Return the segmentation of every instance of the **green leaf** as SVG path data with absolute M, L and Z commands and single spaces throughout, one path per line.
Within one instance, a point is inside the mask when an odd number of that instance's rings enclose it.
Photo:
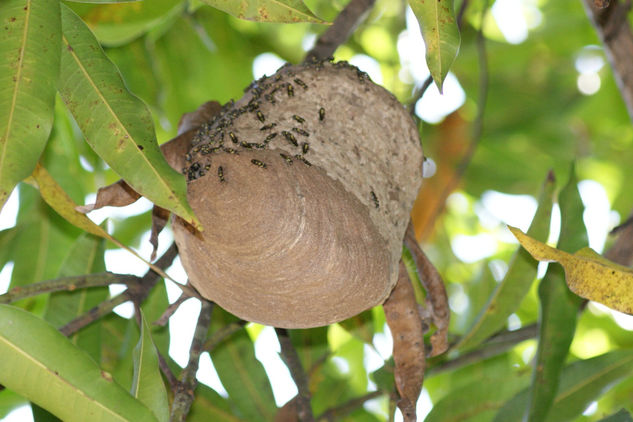
M 463 350 L 471 349 L 479 344 L 505 326 L 507 319 L 520 305 L 522 300 L 528 292 L 536 276 L 537 270 L 537 265 L 526 251 L 519 247 L 510 262 L 508 271 L 493 293 L 473 324 L 456 347 Z M 555 179 L 551 173 L 544 182 L 539 199 L 539 205 L 528 232 L 533 237 L 539 239 L 546 239 L 549 233 L 552 208 L 555 190 Z
M 203 384 L 198 384 L 195 393 L 195 399 L 192 404 L 190 412 L 188 416 L 189 420 L 194 421 L 234 422 L 244 421 L 234 415 L 227 400 L 212 389 Z
M 186 201 L 186 186 L 184 178 L 167 164 L 156 142 L 152 118 L 145 104 L 127 90 L 117 69 L 107 57 L 86 25 L 67 7 L 62 4 L 62 53 L 60 83 L 60 94 L 79 125 L 88 143 L 132 188 L 159 206 L 170 210 L 198 228 L 200 224 Z
M 559 383 L 559 377 L 573 339 L 577 322 L 577 317 L 581 300 L 567 289 L 560 267 L 550 266 L 539 286 L 538 294 L 541 305 L 539 320 L 539 329 L 538 346 L 534 368 L 531 393 L 528 411 L 528 421 L 541 422 L 547 417 L 550 406 L 555 397 Z M 559 248 L 575 250 L 587 245 L 587 235 L 583 220 L 584 207 L 578 190 L 574 167 L 572 166 L 569 181 L 559 194 L 559 202 L 561 217 L 561 229 L 558 244 Z
M 371 309 L 340 322 L 338 324 L 351 334 L 365 343 L 372 345 L 374 333 L 373 315 Z
M 159 422 L 165 422 L 169 421 L 169 407 L 166 389 L 160 372 L 157 352 L 150 333 L 150 328 L 141 310 L 141 317 L 142 323 L 139 341 L 133 353 L 134 367 L 134 372 L 131 393 L 149 408 Z
M 120 2 L 113 4 L 106 3 L 115 3 L 107 0 L 89 1 L 97 4 L 81 4 L 76 0 L 68 6 L 80 16 L 103 45 L 112 46 L 120 46 L 128 43 L 168 20 L 171 16 L 182 13 L 184 2 L 180 0 L 163 0 Z
M 6 305 L 0 305 L 0 353 L 3 357 L 0 361 L 0 381 L 3 385 L 43 407 L 64 421 L 85 421 L 90 420 L 113 421 L 157 421 L 148 409 L 113 381 L 111 375 L 101 370 L 87 354 L 73 345 L 53 327 L 29 313 L 18 308 Z
M 240 330 L 224 340 L 211 351 L 211 357 L 222 383 L 229 395 L 230 400 L 240 412 L 241 416 L 246 420 L 259 421 L 272 421 L 276 412 L 275 402 L 267 375 L 260 362 L 256 359 L 253 342 L 244 330 Z M 211 332 L 237 320 L 238 319 L 217 306 L 213 309 Z
M 58 0 L 31 1 L 27 0 L 3 0 L 0 6 L 0 22 L 2 26 L 0 33 L 0 210 L 17 183 L 29 175 L 35 166 L 44 148 L 52 126 L 56 86 L 59 74 L 60 52 L 57 47 L 61 39 L 60 8 Z
M 591 402 L 597 399 L 606 389 L 629 376 L 633 368 L 633 352 L 626 350 L 620 350 L 611 352 L 589 359 L 575 362 L 567 366 L 562 370 L 559 388 L 548 415 L 542 422 L 561 422 L 573 420 L 581 414 Z M 508 402 L 495 417 L 494 422 L 519 422 L 523 420 L 523 415 L 529 399 L 529 389 L 525 389 Z
M 62 326 L 81 315 L 109 297 L 108 287 L 99 287 L 97 288 L 81 289 L 69 292 L 55 292 L 50 295 L 44 316 L 45 320 L 57 328 Z M 104 258 L 105 244 L 104 240 L 100 238 L 84 232 L 76 241 L 62 265 L 59 276 L 63 277 L 104 272 L 105 268 Z M 69 339 L 72 343 L 87 351 L 96 362 L 100 362 L 102 332 L 100 323 L 96 322 L 73 334 Z
M 424 422 L 451 422 L 471 420 L 490 420 L 497 410 L 501 408 L 509 398 L 513 397 L 517 392 L 529 385 L 530 377 L 529 372 L 510 371 L 503 376 L 491 378 L 485 375 L 475 379 L 470 383 L 460 388 L 452 388 L 449 393 L 435 404 Z
M 626 409 L 622 409 L 616 413 L 599 420 L 601 421 L 598 422 L 633 422 L 633 418 L 631 417 L 630 413 L 625 410 Z
M 0 420 L 4 420 L 3 418 L 9 414 L 12 410 L 29 403 L 23 397 L 8 389 L 3 389 L 5 390 L 0 391 Z
M 10 260 L 14 261 L 14 267 L 11 279 L 11 287 L 21 286 L 47 279 L 54 279 L 58 273 L 62 263 L 80 232 L 60 217 L 40 199 L 39 193 L 29 185 L 22 184 L 19 186 L 20 206 L 15 231 L 15 237 L 11 243 L 11 248 L 8 252 Z M 36 299 L 26 299 L 31 302 Z
M 327 22 L 314 15 L 301 0 L 249 0 L 237 2 L 232 0 L 201 0 L 205 3 L 238 18 L 247 20 L 265 22 L 290 23 L 306 22 L 326 24 Z
M 408 0 L 410 5 L 419 22 L 422 34 L 426 47 L 426 62 L 432 76 L 441 94 L 443 82 L 458 53 L 460 44 L 460 35 L 454 13 L 452 0 Z

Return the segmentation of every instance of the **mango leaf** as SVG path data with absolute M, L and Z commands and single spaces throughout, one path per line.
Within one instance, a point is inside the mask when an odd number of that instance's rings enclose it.
M 8 251 L 8 259 L 14 262 L 10 287 L 23 286 L 32 283 L 56 277 L 64 260 L 80 232 L 60 217 L 42 200 L 37 190 L 26 184 L 19 184 L 20 205 L 16 226 L 12 230 L 15 234 Z M 26 303 L 32 304 L 40 298 L 29 298 Z
M 65 292 L 55 292 L 50 295 L 44 316 L 45 320 L 57 328 L 59 328 L 84 313 L 104 300 L 108 298 L 109 294 L 108 288 L 104 286 Z M 104 272 L 105 268 L 104 258 L 105 244 L 103 239 L 84 232 L 76 241 L 62 265 L 58 276 L 63 277 Z M 73 334 L 69 339 L 74 344 L 87 351 L 96 362 L 100 362 L 101 348 L 101 323 L 94 323 Z
M 167 277 L 163 271 L 143 258 L 136 252 L 119 241 L 110 235 L 101 227 L 97 225 L 85 215 L 77 210 L 78 206 L 63 190 L 50 175 L 45 168 L 38 164 L 32 175 L 33 179 L 36 183 L 44 200 L 49 205 L 66 220 L 76 226 L 90 233 L 108 240 L 131 253 L 157 272 L 163 276 Z
M 127 1 L 91 0 L 74 0 L 68 6 L 81 17 L 95 35 L 101 44 L 109 47 L 120 46 L 127 44 L 162 24 L 170 18 L 182 12 L 184 4 L 183 0 L 153 0 L 149 2 L 133 0 Z M 82 3 L 94 3 L 92 4 L 80 4 Z
M 558 388 L 561 371 L 566 360 L 576 327 L 580 303 L 580 298 L 571 293 L 565 284 L 560 267 L 550 266 L 538 289 L 540 305 L 538 345 L 528 408 L 527 421 L 540 422 L 546 419 Z M 574 166 L 572 166 L 569 180 L 558 196 L 561 215 L 561 227 L 558 245 L 561 249 L 574 250 L 587 245 L 587 233 L 583 220 L 584 206 L 580 196 Z
M 508 227 L 525 249 L 529 251 L 536 260 L 550 262 L 559 262 L 565 270 L 566 282 L 570 289 L 579 296 L 592 300 L 624 313 L 633 314 L 633 270 L 627 267 L 621 266 L 603 258 L 590 248 L 584 248 L 573 254 L 568 253 L 551 247 L 528 236 L 516 228 Z
M 150 333 L 150 328 L 141 310 L 141 319 L 142 323 L 139 341 L 133 353 L 134 369 L 133 381 L 131 389 L 132 394 L 149 408 L 159 422 L 165 422 L 169 421 L 169 407 L 166 389 L 160 372 L 157 352 Z
M 315 16 L 307 7 L 302 0 L 249 0 L 237 2 L 232 0 L 201 0 L 205 3 L 238 18 L 247 20 L 265 22 L 289 23 L 308 22 L 325 24 L 327 22 Z
M 357 338 L 366 343 L 371 345 L 373 340 L 374 332 L 373 314 L 370 309 L 338 323 L 344 328 L 344 329 Z
M 272 421 L 276 412 L 276 408 L 270 384 L 264 368 L 255 357 L 254 346 L 249 336 L 244 330 L 240 330 L 229 337 L 215 347 L 210 354 L 221 381 L 229 395 L 229 399 L 239 411 L 242 417 L 247 420 Z M 237 318 L 216 306 L 213 311 L 212 322 L 210 330 L 212 332 L 232 322 L 237 321 Z
M 475 420 L 488 420 L 512 397 L 519 391 L 529 385 L 530 377 L 529 372 L 510 371 L 504 375 L 491 378 L 485 375 L 460 388 L 452 388 L 448 394 L 436 402 L 424 422 L 441 422 Z
M 633 352 L 629 350 L 617 350 L 589 359 L 575 362 L 562 369 L 560 385 L 551 409 L 546 418 L 542 422 L 561 422 L 573 420 L 581 414 L 591 402 L 595 400 L 608 388 L 614 384 L 630 376 L 633 366 Z M 526 389 L 507 402 L 495 417 L 494 422 L 519 422 L 523 420 L 524 412 L 529 400 L 529 389 Z
M 58 0 L 47 0 L 34 2 L 23 0 L 4 0 L 0 5 L 0 18 L 3 28 L 0 34 L 0 210 L 17 183 L 32 172 L 46 143 L 52 126 L 56 87 L 59 73 L 60 51 L 56 47 L 61 41 L 60 8 Z
M 192 421 L 236 422 L 240 422 L 244 420 L 234 415 L 227 400 L 212 389 L 201 383 L 196 387 L 195 395 L 195 399 L 192 404 L 188 418 Z
M 625 410 L 626 409 L 622 409 L 616 413 L 599 420 L 601 421 L 598 422 L 633 422 L 633 418 L 631 417 L 630 413 Z
M 512 258 L 507 272 L 503 279 L 498 285 L 486 305 L 482 310 L 471 327 L 463 337 L 456 347 L 463 350 L 471 349 L 505 326 L 508 317 L 519 307 L 522 300 L 528 292 L 536 276 L 537 266 L 526 251 L 519 248 Z M 546 239 L 549 233 L 551 215 L 555 189 L 555 180 L 553 173 L 549 173 L 545 181 L 540 194 L 538 207 L 528 232 L 533 238 Z
M 184 178 L 169 166 L 160 151 L 155 138 L 152 118 L 145 104 L 127 90 L 117 69 L 107 57 L 86 25 L 67 7 L 62 4 L 62 59 L 59 91 L 64 101 L 76 120 L 90 146 L 135 190 L 156 204 L 173 212 L 200 229 L 200 225 L 186 199 L 186 186 Z
M 106 421 L 156 421 L 155 417 L 143 404 L 136 400 L 117 384 L 113 382 L 111 375 L 101 370 L 87 354 L 73 345 L 53 327 L 31 314 L 18 308 L 6 305 L 0 305 L 0 353 L 3 357 L 0 361 L 0 382 L 5 386 L 41 406 L 63 420 L 72 421 L 101 420 Z
M 454 13 L 452 0 L 409 0 L 409 4 L 419 22 L 422 34 L 426 47 L 426 56 L 427 66 L 441 94 L 443 82 L 449 70 L 457 55 L 460 44 L 460 35 Z

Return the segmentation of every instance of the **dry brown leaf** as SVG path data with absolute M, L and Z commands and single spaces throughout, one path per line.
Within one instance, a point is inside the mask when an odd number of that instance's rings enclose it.
M 277 413 L 275 416 L 275 422 L 299 422 L 298 409 L 297 404 L 299 396 L 295 396 L 294 398 L 289 401 L 277 411 Z
M 215 115 L 221 111 L 221 105 L 216 101 L 209 101 L 199 106 L 196 111 L 183 114 L 178 125 L 178 136 L 205 123 L 211 120 Z
M 140 195 L 135 191 L 123 180 L 120 180 L 112 184 L 101 188 L 97 192 L 96 202 L 93 204 L 88 204 L 76 207 L 77 211 L 85 214 L 91 211 L 107 206 L 122 207 L 133 203 L 140 198 Z
M 404 264 L 401 259 L 399 266 L 399 277 L 395 287 L 383 306 L 387 323 L 391 331 L 393 339 L 393 356 L 395 364 L 394 376 L 397 389 L 400 395 L 398 406 L 402 413 L 405 422 L 416 421 L 416 403 L 420 394 L 424 377 L 425 365 L 424 338 L 422 321 L 420 317 L 414 291 Z
M 427 293 L 427 303 L 430 309 L 432 322 L 436 327 L 436 331 L 431 337 L 432 350 L 430 357 L 436 356 L 444 352 L 448 349 L 448 330 L 450 319 L 450 311 L 448 299 L 443 281 L 437 270 L 421 249 L 415 237 L 415 233 L 412 224 L 410 223 L 405 236 L 405 244 L 410 251 L 414 259 L 421 280 Z

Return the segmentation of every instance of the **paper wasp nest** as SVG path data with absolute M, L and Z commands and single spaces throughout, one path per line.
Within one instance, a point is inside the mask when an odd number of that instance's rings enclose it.
M 318 62 L 307 66 L 284 66 L 275 75 L 253 82 L 239 101 L 225 105 L 220 114 L 200 128 L 186 157 L 189 201 L 204 227 L 204 232 L 194 232 L 177 219 L 173 226 L 183 265 L 192 283 L 202 295 L 243 319 L 284 328 L 305 328 L 325 325 L 345 319 L 384 302 L 396 282 L 403 237 L 409 218 L 409 212 L 422 180 L 422 152 L 416 127 L 407 112 L 389 92 L 371 82 L 366 75 L 347 63 Z

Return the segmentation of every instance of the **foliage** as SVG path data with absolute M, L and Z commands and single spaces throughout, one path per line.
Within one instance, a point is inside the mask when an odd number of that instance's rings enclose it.
M 448 353 L 427 360 L 423 394 L 434 406 L 417 406 L 429 421 L 565 421 L 630 420 L 632 336 L 610 312 L 573 294 L 631 313 L 630 268 L 615 265 L 588 248 L 587 232 L 606 236 L 607 223 L 600 228 L 590 216 L 596 200 L 587 200 L 578 186 L 602 186 L 614 214 L 629 215 L 633 194 L 626 184 L 633 176 L 633 129 L 597 36 L 580 2 L 526 1 L 514 13 L 526 23 L 524 40 L 509 42 L 501 30 L 512 16 L 499 14 L 503 1 L 409 2 L 419 22 L 407 23 L 404 2 L 378 0 L 364 20 L 335 52 L 334 59 L 365 63 L 372 58 L 379 71 L 370 75 L 409 107 L 423 106 L 434 93 L 418 89 L 429 74 L 448 97 L 458 89 L 448 83 L 449 67 L 464 91 L 465 101 L 438 124 L 417 119 L 425 152 L 436 164 L 439 172 L 425 182 L 411 216 L 419 239 L 446 282 L 452 308 Z M 12 291 L 0 298 L 0 384 L 0 419 L 20 405 L 32 405 L 35 420 L 94 420 L 167 420 L 174 401 L 184 400 L 187 371 L 171 360 L 169 323 L 156 325 L 168 305 L 165 282 L 149 270 L 145 277 L 105 273 L 106 248 L 137 248 L 152 224 L 149 212 L 96 225 L 75 208 L 90 194 L 122 177 L 137 192 L 195 224 L 196 220 L 185 200 L 185 180 L 168 166 L 157 146 L 176 136 L 179 118 L 209 100 L 227 103 L 253 81 L 253 61 L 268 52 L 295 64 L 304 59 L 307 43 L 328 29 L 348 1 L 251 0 L 240 2 L 213 0 L 163 0 L 115 3 L 6 0 L 0 4 L 0 203 L 6 218 L 11 190 L 18 205 L 16 224 L 0 231 L 0 265 Z M 287 333 L 306 375 L 313 414 L 345 421 L 391 420 L 397 399 L 393 359 L 383 346 L 389 335 L 381 306 L 336 325 Z M 209 351 L 222 386 L 197 385 L 188 420 L 248 421 L 294 415 L 293 404 L 274 403 L 278 379 L 256 359 L 255 346 L 263 327 L 245 323 L 215 306 L 193 357 Z M 488 200 L 492 191 L 539 197 L 533 221 L 502 220 Z M 472 259 L 462 256 L 457 239 L 491 240 L 493 249 Z M 421 77 L 411 64 L 425 55 L 419 39 L 414 52 L 404 47 L 421 25 L 429 71 Z M 408 250 L 405 259 L 418 303 L 426 301 Z M 135 301 L 137 320 L 125 318 L 110 311 L 125 301 Z M 600 89 L 585 95 L 577 89 L 588 76 Z M 153 266 L 162 273 L 174 257 L 169 250 Z M 536 259 L 559 261 L 542 276 Z M 125 284 L 127 291 L 111 296 L 107 285 Z M 504 224 L 523 225 L 512 230 L 526 250 L 518 246 Z M 560 234 L 550 216 L 562 217 Z M 600 253 L 603 244 L 589 244 Z M 545 245 L 557 239 L 557 249 Z

